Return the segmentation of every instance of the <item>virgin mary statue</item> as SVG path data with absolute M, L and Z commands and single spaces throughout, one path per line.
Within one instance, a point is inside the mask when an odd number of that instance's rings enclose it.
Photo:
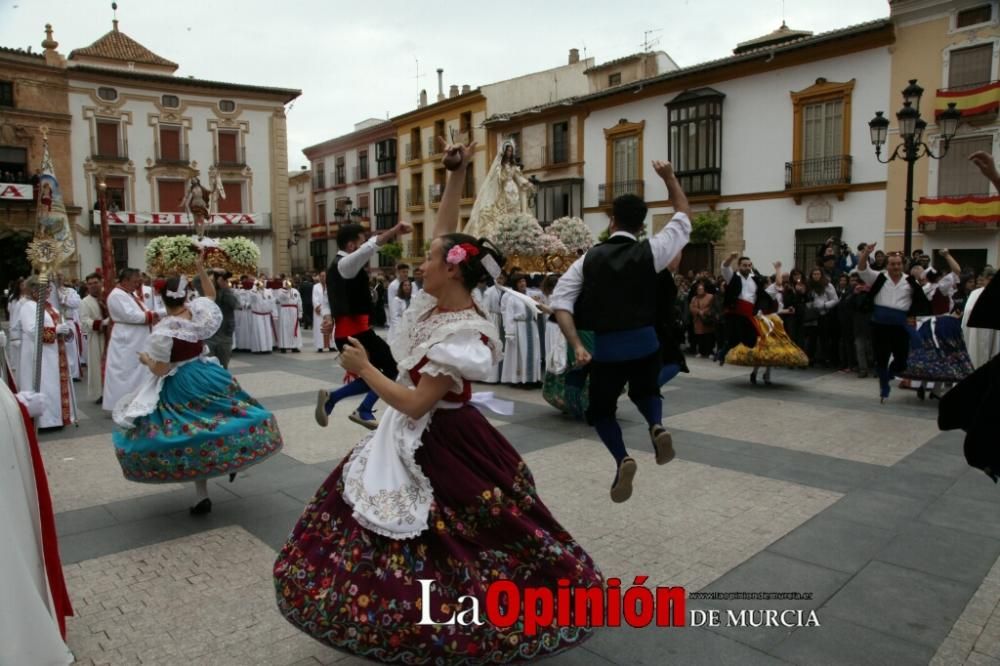
M 502 142 L 501 149 L 491 165 L 485 180 L 477 196 L 464 233 L 477 237 L 495 239 L 501 222 L 506 217 L 528 212 L 527 195 L 535 189 L 530 181 L 525 178 L 515 160 L 515 144 L 511 138 Z

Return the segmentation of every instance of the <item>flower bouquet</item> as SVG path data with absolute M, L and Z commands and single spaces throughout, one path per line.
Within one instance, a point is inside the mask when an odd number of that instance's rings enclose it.
M 235 273 L 255 273 L 260 257 L 259 248 L 251 241 L 244 237 L 234 237 L 221 239 L 217 241 L 206 239 L 199 240 L 186 236 L 161 236 L 153 239 L 147 244 L 145 256 L 148 269 L 152 275 L 191 274 L 196 273 L 195 262 L 200 252 L 204 251 L 204 262 L 206 267 L 223 269 Z
M 590 230 L 581 218 L 575 217 L 563 217 L 554 221 L 549 227 L 548 232 L 558 238 L 570 253 L 587 252 L 594 244 L 595 240 Z

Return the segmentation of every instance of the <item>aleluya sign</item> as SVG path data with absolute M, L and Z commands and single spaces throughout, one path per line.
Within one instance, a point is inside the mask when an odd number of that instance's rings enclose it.
M 32 185 L 28 184 L 0 183 L 0 199 L 7 200 L 14 200 L 33 201 L 33 189 Z
M 185 212 L 141 212 L 121 211 L 115 212 L 107 211 L 107 218 L 110 226 L 155 226 L 188 227 L 193 226 L 193 219 Z M 264 216 L 250 213 L 218 213 L 209 215 L 206 221 L 206 225 L 219 226 L 230 226 L 259 227 L 266 226 Z M 92 211 L 94 224 L 100 224 L 100 211 Z

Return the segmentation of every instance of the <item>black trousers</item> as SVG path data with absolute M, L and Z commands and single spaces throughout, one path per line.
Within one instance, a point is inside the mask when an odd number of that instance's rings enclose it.
M 882 371 L 888 369 L 891 374 L 898 375 L 906 369 L 910 344 L 910 335 L 904 326 L 871 323 L 871 335 L 876 371 Z M 893 360 L 890 365 L 890 355 Z
M 591 424 L 600 419 L 615 416 L 618 399 L 627 382 L 629 389 L 628 394 L 631 400 L 639 406 L 643 401 L 660 395 L 657 379 L 661 367 L 659 350 L 648 356 L 630 361 L 610 362 L 592 361 L 589 365 L 589 407 L 587 411 L 587 421 Z
M 395 380 L 398 374 L 396 362 L 392 355 L 389 345 L 371 329 L 367 330 L 353 337 L 359 341 L 368 353 L 370 362 L 383 374 L 389 378 Z M 334 341 L 338 350 L 342 352 L 348 343 L 348 337 L 336 337 Z

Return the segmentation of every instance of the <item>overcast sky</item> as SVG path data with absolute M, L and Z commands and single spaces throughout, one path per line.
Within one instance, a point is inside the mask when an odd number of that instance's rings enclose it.
M 776 30 L 784 17 L 791 28 L 821 32 L 888 16 L 888 0 L 653 0 L 577 1 L 509 0 L 505 2 L 384 0 L 287 0 L 280 2 L 257 0 L 120 0 L 118 11 L 121 30 L 154 52 L 181 65 L 176 74 L 230 82 L 301 89 L 304 93 L 288 109 L 290 171 L 306 163 L 302 148 L 352 131 L 354 123 L 369 117 L 386 118 L 415 108 L 420 88 L 426 88 L 432 102 L 436 93 L 436 68 L 444 68 L 445 92 L 451 84 L 478 86 L 567 63 L 568 49 L 575 47 L 599 63 L 642 50 L 645 30 L 660 42 L 654 48 L 664 50 L 682 67 L 729 55 L 736 44 Z M 90 44 L 111 29 L 111 0 L 0 0 L 0 46 L 40 48 L 46 21 L 51 23 L 62 54 Z

